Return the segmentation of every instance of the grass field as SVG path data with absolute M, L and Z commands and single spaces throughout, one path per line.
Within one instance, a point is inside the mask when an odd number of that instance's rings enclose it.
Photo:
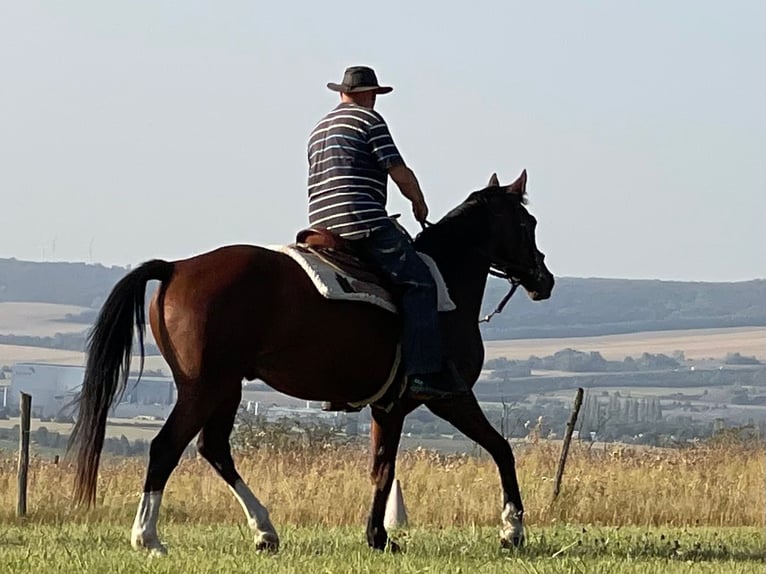
M 495 530 L 487 528 L 414 529 L 396 536 L 405 550 L 397 554 L 372 552 L 365 547 L 360 528 L 291 527 L 282 529 L 283 547 L 277 555 L 260 555 L 255 552 L 249 534 L 236 526 L 214 525 L 185 526 L 172 524 L 165 529 L 170 554 L 159 559 L 132 551 L 126 541 L 128 525 L 103 524 L 95 528 L 86 525 L 30 525 L 5 527 L 0 535 L 0 569 L 21 574 L 85 572 L 110 574 L 143 572 L 200 574 L 205 573 L 247 574 L 263 572 L 300 574 L 309 573 L 488 573 L 639 573 L 643 574 L 708 573 L 763 573 L 763 532 L 754 528 L 711 529 L 707 528 L 671 529 L 551 527 L 532 530 L 527 546 L 519 551 L 500 550 Z
M 29 515 L 22 524 L 15 517 L 15 460 L 0 456 L 0 572 L 384 572 L 658 572 L 764 572 L 764 456 L 762 446 L 734 443 L 698 446 L 686 449 L 636 449 L 617 445 L 594 449 L 580 443 L 573 445 L 560 499 L 551 504 L 550 491 L 560 445 L 543 441 L 516 448 L 517 467 L 527 512 L 528 543 L 522 551 L 500 551 L 498 541 L 500 502 L 496 470 L 490 459 L 413 450 L 400 455 L 396 476 L 401 480 L 411 526 L 393 536 L 406 550 L 399 556 L 369 552 L 362 533 L 371 495 L 365 450 L 361 446 L 279 452 L 264 449 L 237 455 L 240 472 L 269 510 L 284 544 L 278 556 L 257 555 L 240 510 L 223 482 L 201 458 L 185 458 L 170 480 L 160 516 L 160 537 L 168 544 L 170 556 L 156 560 L 130 549 L 128 538 L 146 464 L 136 459 L 108 459 L 102 468 L 97 507 L 88 511 L 75 510 L 70 505 L 73 469 L 68 463 L 52 464 L 49 458 L 34 458 L 30 471 Z

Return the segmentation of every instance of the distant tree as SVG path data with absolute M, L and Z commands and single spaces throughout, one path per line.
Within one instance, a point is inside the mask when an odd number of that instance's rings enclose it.
M 620 413 L 619 418 L 619 422 L 624 424 L 630 422 L 630 398 L 625 398 L 621 403 Z
M 119 441 L 118 454 L 121 456 L 127 457 L 131 455 L 131 446 L 129 440 L 123 433 L 120 437 Z
M 57 432 L 50 432 L 49 435 L 49 439 L 48 446 L 52 448 L 60 448 L 62 445 L 62 437 L 61 433 Z
M 148 444 L 145 440 L 141 439 L 136 439 L 132 445 L 131 454 L 135 456 L 141 456 L 147 453 L 148 449 Z
M 494 370 L 499 370 L 508 368 L 511 362 L 505 357 L 499 357 L 485 361 L 484 368 Z
M 42 426 L 37 429 L 34 434 L 34 438 L 38 445 L 43 446 L 43 447 L 48 446 L 49 442 L 49 432 L 46 426 Z
M 648 422 L 648 406 L 647 399 L 644 397 L 639 400 L 637 420 L 640 422 Z
M 756 357 L 752 356 L 743 356 L 738 352 L 734 353 L 727 353 L 727 354 L 724 360 L 724 364 L 737 365 L 758 365 L 762 363 Z

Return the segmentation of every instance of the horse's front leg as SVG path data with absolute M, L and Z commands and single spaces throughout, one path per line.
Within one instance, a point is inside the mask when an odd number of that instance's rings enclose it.
M 474 395 L 457 399 L 431 402 L 425 404 L 433 413 L 449 422 L 470 439 L 476 442 L 490 453 L 497 465 L 501 481 L 503 496 L 503 509 L 501 513 L 502 527 L 500 534 L 502 547 L 520 547 L 524 544 L 523 507 L 515 467 L 515 461 L 510 445 L 487 420 Z
M 395 407 L 388 413 L 373 407 L 372 412 L 371 439 L 370 449 L 372 458 L 371 477 L 374 486 L 372 506 L 368 520 L 366 532 L 368 543 L 373 549 L 384 550 L 388 541 L 388 537 L 384 525 L 384 518 L 387 500 L 394 480 L 396 457 L 406 411 L 399 407 Z M 398 550 L 397 546 L 392 542 L 392 551 Z

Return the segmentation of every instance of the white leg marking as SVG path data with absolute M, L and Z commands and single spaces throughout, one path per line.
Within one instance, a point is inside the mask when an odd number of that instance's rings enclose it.
M 242 480 L 238 480 L 233 487 L 230 487 L 234 495 L 242 507 L 248 520 L 248 524 L 255 534 L 255 540 L 256 546 L 260 549 L 270 549 L 274 550 L 278 548 L 279 542 L 278 536 L 275 529 L 270 520 L 268 511 L 261 503 L 248 487 Z
M 152 554 L 167 554 L 165 546 L 160 543 L 157 533 L 157 524 L 159 512 L 163 494 L 161 490 L 156 492 L 144 492 L 141 497 L 131 533 L 131 543 L 134 549 L 145 549 L 150 550 Z
M 507 503 L 502 511 L 501 516 L 503 526 L 501 530 L 501 545 L 504 547 L 511 547 L 516 548 L 523 545 L 525 537 L 523 523 L 523 516 L 512 503 Z

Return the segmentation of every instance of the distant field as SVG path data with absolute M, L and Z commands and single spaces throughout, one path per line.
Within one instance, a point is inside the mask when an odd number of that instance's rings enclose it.
M 57 333 L 76 333 L 86 330 L 88 325 L 64 321 L 66 314 L 79 314 L 84 308 L 78 306 L 40 303 L 2 302 L 0 306 L 0 334 L 7 335 L 46 337 L 53 336 Z M 38 362 L 77 365 L 83 364 L 83 354 L 73 351 L 35 347 L 0 344 L 0 365 L 11 365 L 17 362 Z
M 704 329 L 675 331 L 658 331 L 594 337 L 487 341 L 485 345 L 487 359 L 502 357 L 510 359 L 527 359 L 530 355 L 545 356 L 565 348 L 571 348 L 582 351 L 598 351 L 608 360 L 621 360 L 628 356 L 638 356 L 643 352 L 669 354 L 677 350 L 683 350 L 689 359 L 720 358 L 731 352 L 738 352 L 745 355 L 766 359 L 766 327 L 742 327 L 738 328 Z
M 11 365 L 17 362 L 34 362 L 51 363 L 71 365 L 80 365 L 84 364 L 84 357 L 83 353 L 72 351 L 34 347 L 10 345 L 0 345 L 0 365 Z
M 732 351 L 766 360 L 766 327 L 741 327 L 733 328 L 646 332 L 594 337 L 485 341 L 486 359 L 505 357 L 509 359 L 527 359 L 530 355 L 545 356 L 566 348 L 572 348 L 583 351 L 599 351 L 607 360 L 621 360 L 628 356 L 639 356 L 642 352 L 668 354 L 681 349 L 689 359 L 720 358 Z M 28 361 L 78 365 L 85 364 L 84 354 L 78 352 L 8 345 L 0 345 L 0 365 L 9 365 L 15 362 Z M 146 364 L 147 369 L 162 369 L 165 373 L 169 373 L 166 362 L 160 357 L 148 357 Z M 0 314 L 4 307 L 0 303 Z M 0 326 L 4 322 L 0 316 Z
M 22 336 L 52 336 L 58 333 L 77 333 L 85 330 L 88 326 L 81 323 L 69 322 L 64 321 L 67 314 L 78 314 L 86 308 L 76 306 L 41 303 L 7 302 L 0 302 L 0 334 L 12 334 Z
M 131 441 L 139 439 L 150 440 L 155 436 L 164 421 L 139 421 L 131 419 L 109 419 L 107 427 L 106 436 L 109 437 L 119 438 L 122 434 Z M 41 427 L 45 427 L 49 432 L 58 432 L 65 435 L 70 434 L 74 425 L 70 423 L 44 422 L 37 418 L 32 418 L 30 422 L 30 430 L 33 432 Z M 11 428 L 19 423 L 19 419 L 15 417 L 7 420 L 0 420 L 0 428 Z
M 85 354 L 80 352 L 36 347 L 32 347 L 12 345 L 0 345 L 0 365 L 11 365 L 17 362 L 29 362 L 52 363 L 66 365 L 76 365 L 81 366 L 85 364 Z M 162 369 L 164 372 L 169 373 L 166 362 L 160 356 L 146 357 L 146 368 L 151 370 Z
M 78 314 L 87 308 L 77 306 L 42 303 L 0 302 L 0 335 L 10 335 L 40 337 L 51 337 L 57 334 L 79 333 L 88 330 L 88 324 L 65 321 L 66 314 Z M 70 365 L 84 365 L 85 361 L 83 353 L 74 351 L 36 347 L 0 344 L 0 365 L 10 365 L 16 362 L 37 362 Z M 166 363 L 160 357 L 147 359 L 147 369 L 166 369 Z M 147 333 L 147 341 L 153 342 L 152 333 Z

